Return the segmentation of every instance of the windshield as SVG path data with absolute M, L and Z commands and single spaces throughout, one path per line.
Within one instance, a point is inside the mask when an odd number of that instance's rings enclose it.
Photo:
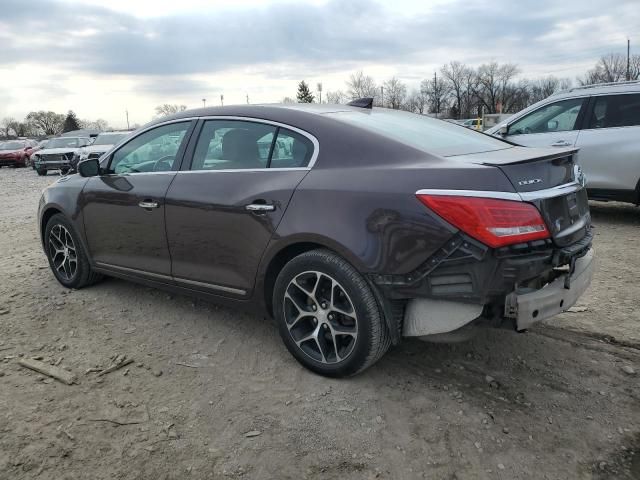
M 87 140 L 83 138 L 65 137 L 61 137 L 49 140 L 45 148 L 54 148 L 77 147 L 88 144 Z
M 114 145 L 124 138 L 124 137 L 129 134 L 125 133 L 106 133 L 102 134 L 99 134 L 95 140 L 92 145 Z
M 510 144 L 469 129 L 459 125 L 425 116 L 406 112 L 384 109 L 375 109 L 363 111 L 348 111 L 334 112 L 327 114 L 335 119 L 385 136 L 423 151 L 444 156 L 462 155 L 511 148 Z
M 24 148 L 25 144 L 23 142 L 15 141 L 9 141 L 0 144 L 0 149 L 3 150 L 16 150 Z

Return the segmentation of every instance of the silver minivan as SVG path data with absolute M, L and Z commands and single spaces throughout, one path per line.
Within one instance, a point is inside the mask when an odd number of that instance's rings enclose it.
M 539 147 L 546 146 L 579 148 L 577 160 L 586 175 L 589 198 L 599 200 L 614 200 L 640 204 L 640 80 L 609 84 L 599 84 L 573 88 L 553 95 L 523 110 L 484 132 L 521 145 Z

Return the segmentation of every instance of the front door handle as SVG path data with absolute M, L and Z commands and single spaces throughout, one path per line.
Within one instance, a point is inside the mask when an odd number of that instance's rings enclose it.
M 158 208 L 159 206 L 158 202 L 157 202 L 150 200 L 146 200 L 139 202 L 138 206 L 142 208 L 149 209 Z
M 552 144 L 551 145 L 551 146 L 558 147 L 566 147 L 571 146 L 571 143 L 564 140 L 559 140 Z
M 245 210 L 256 213 L 270 212 L 275 210 L 275 205 L 271 204 L 249 204 L 245 206 Z

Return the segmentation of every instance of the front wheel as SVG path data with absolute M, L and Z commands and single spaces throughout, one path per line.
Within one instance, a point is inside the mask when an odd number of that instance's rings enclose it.
M 103 277 L 92 271 L 85 251 L 80 240 L 71 223 L 61 214 L 54 214 L 49 221 L 45 229 L 44 238 L 45 249 L 51 270 L 58 281 L 65 287 L 78 289 L 93 284 Z
M 37 174 L 40 176 L 46 176 L 47 174 L 47 170 L 42 168 L 37 168 Z
M 390 337 L 381 312 L 374 295 L 364 278 L 353 266 L 332 252 L 325 250 L 313 250 L 300 255 L 287 263 L 278 276 L 275 284 L 273 300 L 275 318 L 278 324 L 280 334 L 288 350 L 302 365 L 318 374 L 331 377 L 343 377 L 357 374 L 375 363 L 389 349 Z

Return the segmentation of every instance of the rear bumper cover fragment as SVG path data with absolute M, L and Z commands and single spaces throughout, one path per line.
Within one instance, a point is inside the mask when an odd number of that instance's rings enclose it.
M 575 304 L 578 299 L 590 285 L 594 268 L 594 249 L 589 249 L 586 254 L 575 261 L 575 267 L 573 272 L 562 275 L 540 289 L 532 292 L 520 293 L 516 291 L 506 297 L 504 316 L 508 318 L 513 318 L 516 322 L 516 327 L 518 331 L 524 330 L 536 323 L 554 316 L 568 309 Z

